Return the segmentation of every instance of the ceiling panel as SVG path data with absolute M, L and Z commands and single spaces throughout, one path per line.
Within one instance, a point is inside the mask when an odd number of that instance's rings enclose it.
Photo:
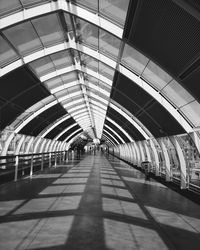
M 31 53 L 31 52 L 36 51 L 42 48 L 43 47 L 42 43 L 37 34 L 31 22 L 29 21 L 22 23 L 14 26 L 3 31 L 3 33 L 12 44 L 16 47 L 20 54 L 24 56 Z M 23 33 L 23 37 L 22 35 Z
M 25 67 L 23 67 L 14 71 L 13 71 L 0 79 L 0 83 L 1 89 L 0 94 L 0 98 L 2 101 L 2 106 L 0 111 L 2 115 L 4 121 L 1 122 L 2 127 L 9 124 L 13 119 L 17 118 L 17 116 L 28 108 L 44 98 L 50 95 L 50 94 L 39 82 L 34 76 L 31 71 L 30 71 Z M 6 114 L 8 117 L 4 120 Z
M 110 118 L 122 127 L 135 141 L 142 140 L 144 140 L 144 138 L 142 134 L 127 120 L 120 114 L 113 109 L 109 107 L 108 106 L 107 116 Z
M 126 143 L 130 142 L 130 140 L 123 134 L 125 133 L 122 133 L 120 129 L 116 127 L 113 123 L 109 122 L 106 118 L 105 123 L 106 124 L 114 130 Z
M 19 132 L 23 134 L 36 136 L 44 129 L 56 120 L 64 115 L 66 115 L 67 114 L 65 110 L 60 104 L 56 104 L 58 105 L 55 105 L 41 113 L 40 115 L 35 118 L 24 127 L 24 128 Z
M 132 10 L 130 10 L 130 15 L 127 32 L 126 31 L 125 36 L 131 44 L 164 68 L 174 76 L 177 77 L 200 53 L 200 28 L 199 21 L 176 4 L 175 1 L 167 0 L 156 0 L 152 1 L 143 0 L 139 1 L 135 1 L 139 3 L 136 9 L 135 4 L 132 4 Z M 133 13 L 135 14 L 135 18 L 133 18 Z
M 78 124 L 63 134 L 59 139 L 59 140 L 63 141 L 64 140 L 69 136 L 75 131 L 81 128 L 80 127 Z
M 48 133 L 45 137 L 45 138 L 52 139 L 60 133 L 65 129 L 71 125 L 75 123 L 74 119 L 70 117 L 70 118 L 66 120 L 57 126 Z

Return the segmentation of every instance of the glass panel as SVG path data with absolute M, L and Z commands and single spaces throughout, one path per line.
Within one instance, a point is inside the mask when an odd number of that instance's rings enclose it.
M 68 96 L 69 94 L 67 90 L 67 89 L 60 91 L 55 93 L 54 96 L 55 94 L 56 98 L 59 98 L 64 96 Z
M 50 0 L 19 0 L 22 2 L 23 6 L 27 7 L 28 6 L 42 4 L 45 2 L 50 2 Z
M 76 33 L 78 41 L 81 43 L 85 44 L 94 48 L 97 48 L 98 46 L 98 27 L 94 25 L 90 24 L 90 23 L 78 18 L 74 18 L 75 20 Z
M 96 10 L 97 12 L 98 8 L 98 1 L 100 0 L 70 0 L 73 2 L 85 7 L 89 8 L 93 10 Z
M 193 102 L 186 105 L 180 109 L 186 116 L 194 125 L 196 127 L 200 126 L 200 104 L 196 101 Z
M 181 145 L 182 150 L 184 154 L 186 162 L 187 162 L 187 174 L 188 178 L 187 180 L 194 185 L 200 186 L 200 156 L 198 151 L 192 138 L 192 134 L 187 134 L 189 135 L 182 135 L 178 137 L 179 141 Z
M 177 154 L 176 149 L 172 142 L 173 141 L 173 137 L 170 138 L 172 138 L 171 141 L 168 137 L 164 137 L 166 138 L 163 138 L 163 141 L 167 149 L 168 154 L 170 162 L 170 169 L 173 177 L 177 179 L 180 179 L 181 177 L 181 169 L 179 159 Z
M 99 48 L 100 50 L 108 55 L 112 56 L 112 57 L 116 58 L 118 57 L 119 49 L 121 41 L 121 40 L 117 38 L 111 34 L 101 29 L 100 28 L 99 41 Z
M 98 71 L 98 61 L 95 59 L 85 54 L 81 53 L 81 61 L 83 65 L 91 69 L 96 72 Z
M 86 85 L 87 83 L 88 82 L 94 84 L 96 86 L 98 86 L 102 89 L 107 90 L 105 91 L 110 92 L 111 88 L 112 87 L 103 82 L 98 80 L 99 79 L 93 78 L 95 77 L 86 76 Z
M 80 108 L 74 111 L 70 112 L 70 113 L 72 116 L 86 112 L 87 112 L 87 108 L 85 106 L 84 108 Z
M 11 48 L 9 44 L 0 36 L 0 64 L 1 66 L 11 61 L 13 61 L 17 59 L 18 58 L 19 58 L 15 51 Z
M 162 94 L 163 92 L 165 96 L 166 96 L 175 104 L 179 107 L 184 105 L 188 103 L 189 102 L 193 101 L 194 99 L 179 83 L 174 80 L 171 82 L 162 90 Z
M 67 99 L 67 100 L 62 102 L 61 104 L 68 110 L 76 106 L 77 105 L 85 104 L 85 102 L 82 95 L 78 95 L 74 98 Z
M 81 91 L 80 86 L 81 85 L 75 85 L 77 86 L 72 86 L 74 87 L 67 88 L 68 92 L 69 93 L 78 92 L 76 91 Z
M 38 76 L 40 77 L 45 75 L 51 72 L 55 71 L 55 68 L 49 56 L 45 57 L 44 57 L 38 60 L 34 61 L 29 64 L 30 66 L 37 75 Z
M 57 87 L 58 87 L 63 84 L 63 83 L 60 77 L 55 77 L 57 78 L 54 78 L 48 81 L 44 82 L 45 86 L 49 89 L 53 89 Z
M 1 16 L 7 13 L 8 13 L 18 10 L 22 9 L 22 6 L 19 0 L 0 0 L 0 14 Z
M 64 84 L 68 83 L 72 81 L 76 81 L 77 79 L 77 75 L 76 71 L 72 71 L 74 72 L 71 72 L 61 76 L 62 81 L 63 79 Z
M 143 78 L 145 79 L 158 89 L 160 90 L 161 89 L 172 80 L 172 77 L 169 75 L 163 70 L 161 68 L 151 61 L 150 61 L 144 71 L 142 75 Z
M 69 51 L 63 51 L 56 53 L 50 56 L 57 70 L 58 69 L 63 68 L 71 66 L 73 62 L 72 61 L 71 55 L 70 55 Z
M 30 22 L 26 22 L 8 29 L 3 31 L 3 32 L 5 35 L 12 43 L 18 50 L 20 54 L 25 55 L 30 53 L 36 50 L 38 50 L 42 48 L 42 45 L 31 23 Z
M 102 0 L 100 1 L 99 2 L 99 9 L 100 13 L 104 15 L 110 19 L 116 22 L 122 26 L 124 26 L 124 25 L 126 18 L 128 8 L 129 4 L 129 0 L 111 0 L 113 1 L 107 0 Z
M 109 67 L 102 63 L 99 63 L 99 74 L 101 74 L 111 80 L 113 79 L 115 71 L 110 67 Z
M 123 53 L 121 60 L 122 64 L 129 68 L 138 74 L 141 75 L 145 67 L 149 60 L 149 59 L 136 50 L 130 46 L 126 44 L 125 45 Z
M 42 41 L 44 46 L 47 46 L 52 44 L 57 43 L 64 41 L 64 38 L 63 33 L 60 26 L 57 15 L 55 14 L 51 14 L 53 15 L 44 16 L 37 19 L 32 20 L 32 22 L 36 30 Z

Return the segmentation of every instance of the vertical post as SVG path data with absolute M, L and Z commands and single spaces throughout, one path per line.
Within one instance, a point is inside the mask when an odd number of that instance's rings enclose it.
M 51 153 L 49 153 L 49 169 L 51 166 Z
M 66 151 L 62 152 L 62 162 L 65 162 L 65 152 Z
M 30 175 L 30 178 L 32 178 L 33 170 L 33 160 L 34 156 L 32 153 L 31 160 Z
M 41 161 L 41 171 L 43 171 L 44 165 L 44 154 L 42 152 Z
M 59 161 L 61 165 L 62 159 L 62 152 L 60 152 L 59 155 L 60 156 L 59 159 L 60 157 Z
M 65 151 L 65 162 L 68 162 L 68 157 L 69 159 L 68 155 L 69 155 L 68 151 Z
M 19 160 L 19 156 L 17 156 L 19 155 L 15 156 L 15 174 L 14 181 L 16 182 L 18 178 L 18 170 Z
M 165 161 L 165 165 L 166 173 L 165 179 L 167 182 L 171 181 L 172 176 L 171 171 L 171 167 L 169 157 L 166 146 L 165 145 L 163 141 L 161 141 L 161 145 L 163 152 Z
M 57 152 L 55 152 L 55 163 L 54 165 L 56 168 L 57 164 Z

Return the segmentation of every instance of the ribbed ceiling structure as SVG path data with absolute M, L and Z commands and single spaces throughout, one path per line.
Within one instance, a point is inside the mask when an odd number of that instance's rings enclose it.
M 47 0 L 0 0 L 0 7 L 0 128 L 1 132 L 8 129 L 17 133 L 63 141 L 69 141 L 78 135 L 82 134 L 92 139 L 96 138 L 108 141 L 110 145 L 142 140 L 152 137 L 160 137 L 188 133 L 198 129 L 200 125 L 200 25 L 200 5 L 198 1 L 146 0 L 78 0 L 74 1 L 58 0 L 51 1 Z

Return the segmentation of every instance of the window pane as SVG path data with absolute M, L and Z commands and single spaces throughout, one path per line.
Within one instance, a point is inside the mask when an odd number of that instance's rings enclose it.
M 42 45 L 31 23 L 30 22 L 26 22 L 19 25 L 17 25 L 2 32 L 5 34 L 5 35 L 12 43 L 18 50 L 20 54 L 25 55 L 30 53 L 36 50 L 38 50 L 42 48 Z
M 78 80 L 77 79 L 77 75 L 76 71 L 72 71 L 74 72 L 71 72 L 61 76 L 61 78 L 64 84 L 74 81 Z
M 102 63 L 99 63 L 99 74 L 101 74 L 111 80 L 113 79 L 115 71 L 113 68 L 109 67 Z
M 67 88 L 68 92 L 69 93 L 78 92 L 76 91 L 81 91 L 80 86 L 81 85 L 75 85 L 77 86 L 72 86 L 74 87 Z
M 56 77 L 52 79 L 45 82 L 44 81 L 45 86 L 49 89 L 53 89 L 57 87 L 58 87 L 63 84 L 63 83 L 60 77 Z
M 34 26 L 44 45 L 45 47 L 54 43 L 58 43 L 64 41 L 64 37 L 56 14 L 52 14 L 52 15 L 45 16 L 37 19 L 32 20 L 32 22 Z
M 136 50 L 130 46 L 126 44 L 125 45 L 121 61 L 124 65 L 132 70 L 138 74 L 141 75 L 145 67 L 149 60 L 149 59 Z
M 98 27 L 94 25 L 90 24 L 90 23 L 78 18 L 75 18 L 75 24 L 76 28 L 77 36 L 79 42 L 87 45 L 93 47 L 97 48 L 98 46 Z
M 56 53 L 50 56 L 57 70 L 58 69 L 68 67 L 72 65 L 72 59 L 70 54 L 69 51 L 63 51 Z
M 81 53 L 81 60 L 83 65 L 91 69 L 96 72 L 98 71 L 98 61 L 95 59 L 85 54 Z
M 16 60 L 18 57 L 18 56 L 15 52 L 5 40 L 0 36 L 0 64 L 1 66 L 8 63 L 8 62 Z
M 21 5 L 19 0 L 0 0 L 0 14 L 1 16 L 8 13 L 18 10 L 22 9 L 22 5 Z
M 142 75 L 143 78 L 145 79 L 158 89 L 160 90 L 161 89 L 172 80 L 172 77 L 169 75 L 163 70 L 161 68 L 151 61 L 150 61 L 147 66 Z
M 107 0 L 100 0 L 99 3 L 99 10 L 102 15 L 104 15 L 110 19 L 116 22 L 122 26 L 124 26 L 124 25 L 126 18 L 128 8 L 129 4 L 129 0 L 111 0 L 113 1 Z
M 166 96 L 178 107 L 180 107 L 188 103 L 189 102 L 193 101 L 194 99 L 179 83 L 174 80 L 171 82 L 162 90 L 162 94 L 163 92 L 165 96 Z
M 97 12 L 98 8 L 98 1 L 100 0 L 71 0 L 71 1 L 80 5 L 81 6 L 89 8 L 93 10 L 96 10 Z
M 50 0 L 20 0 L 22 3 L 24 7 L 30 6 L 33 5 L 43 4 L 45 2 L 50 2 Z
M 101 29 L 100 28 L 99 41 L 99 48 L 100 50 L 108 55 L 112 56 L 112 57 L 116 58 L 118 57 L 119 49 L 121 41 L 121 40 L 117 38 L 111 34 Z
M 37 75 L 38 76 L 40 77 L 45 75 L 51 72 L 55 71 L 55 68 L 49 56 L 45 56 L 47 57 L 44 57 L 38 60 L 34 61 L 29 64 L 30 66 Z
M 196 127 L 200 126 L 200 105 L 197 101 L 193 101 L 195 102 L 190 103 L 182 108 L 181 109 L 181 110 L 189 119 L 194 125 Z

